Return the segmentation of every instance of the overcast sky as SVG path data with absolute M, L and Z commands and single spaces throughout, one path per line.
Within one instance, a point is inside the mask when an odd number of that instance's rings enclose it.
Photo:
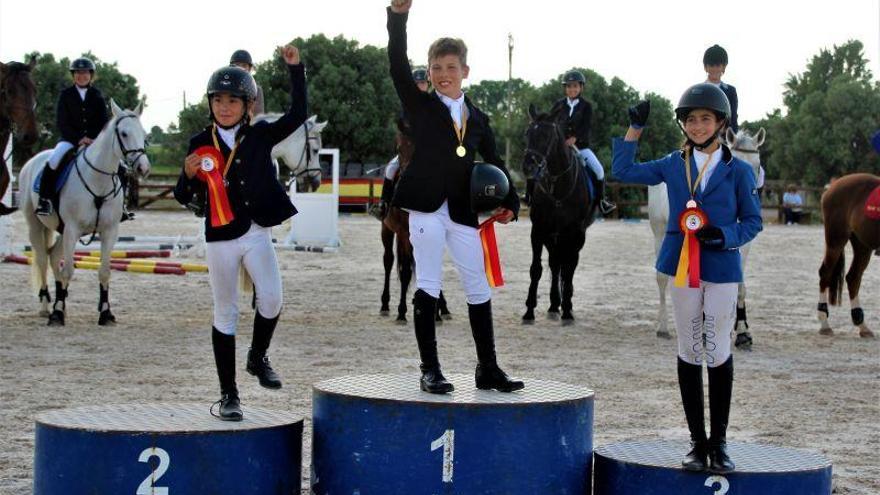
M 724 80 L 738 87 L 740 120 L 754 120 L 781 105 L 782 85 L 790 74 L 802 72 L 812 55 L 853 38 L 863 42 L 875 79 L 880 75 L 880 0 L 792 1 L 743 0 L 704 2 L 676 0 L 542 0 L 537 2 L 505 0 L 415 0 L 409 23 L 409 57 L 416 63 L 425 63 L 428 44 L 440 36 L 462 37 L 469 46 L 470 81 L 507 78 L 507 33 L 514 34 L 514 75 L 539 85 L 573 66 L 589 67 L 609 79 L 615 75 L 640 91 L 657 92 L 675 103 L 686 86 L 705 79 L 701 61 L 704 49 L 716 42 L 726 48 L 731 60 Z M 121 0 L 0 0 L 0 61 L 21 60 L 24 54 L 34 50 L 72 59 L 89 50 L 136 77 L 149 105 L 143 116 L 145 125 L 167 127 L 181 109 L 184 90 L 191 104 L 204 92 L 209 73 L 225 63 L 234 49 L 247 48 L 258 62 L 267 59 L 276 45 L 320 32 L 330 37 L 341 35 L 365 44 L 386 46 L 385 13 L 386 0 L 239 0 L 190 0 L 137 2 Z

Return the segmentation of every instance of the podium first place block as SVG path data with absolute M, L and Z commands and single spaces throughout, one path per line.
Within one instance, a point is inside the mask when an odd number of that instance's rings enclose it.
M 540 380 L 525 380 L 526 389 L 512 393 L 475 390 L 473 376 L 454 375 L 448 376 L 456 391 L 449 395 L 434 395 L 419 391 L 419 374 L 403 375 L 367 375 L 338 378 L 318 383 L 313 387 L 313 418 L 312 493 L 319 495 L 352 494 L 367 495 L 462 494 L 499 495 L 570 494 L 582 495 L 590 491 L 592 448 L 593 392 L 587 388 Z
M 208 404 L 139 404 L 132 405 L 91 406 L 47 412 L 39 415 L 36 421 L 34 495 L 103 494 L 163 495 L 237 494 L 270 495 L 300 493 L 301 480 L 302 418 L 289 413 L 246 407 L 244 422 L 223 422 L 209 414 Z

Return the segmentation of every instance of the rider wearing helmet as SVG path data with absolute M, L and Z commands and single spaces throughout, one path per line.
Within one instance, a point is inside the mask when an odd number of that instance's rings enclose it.
M 209 213 L 205 220 L 206 252 L 213 297 L 212 343 L 220 384 L 219 416 L 221 420 L 240 421 L 242 416 L 235 376 L 235 337 L 238 319 L 238 277 L 240 266 L 245 269 L 254 283 L 256 312 L 253 327 L 253 340 L 247 359 L 247 371 L 258 378 L 260 385 L 273 389 L 281 388 L 280 378 L 270 365 L 267 352 L 279 318 L 282 304 L 282 284 L 271 236 L 271 228 L 294 215 L 296 210 L 278 179 L 271 158 L 271 149 L 304 123 L 307 115 L 305 72 L 297 49 L 289 45 L 281 50 L 289 72 L 292 103 L 288 112 L 273 123 L 263 121 L 250 126 L 250 112 L 257 94 L 254 78 L 245 70 L 232 66 L 222 67 L 213 73 L 207 85 L 211 124 L 190 140 L 188 155 L 174 191 L 175 198 L 182 204 L 189 203 L 196 191 L 210 189 Z
M 38 216 L 50 216 L 54 210 L 51 200 L 55 194 L 56 181 L 59 167 L 63 158 L 69 151 L 91 144 L 109 120 L 109 116 L 105 100 L 101 92 L 93 85 L 96 68 L 95 64 L 90 58 L 82 57 L 72 61 L 68 67 L 74 84 L 61 91 L 56 104 L 56 128 L 61 137 L 43 170 L 39 190 L 39 203 L 35 211 Z
M 603 214 L 608 214 L 617 207 L 605 198 L 605 179 L 604 168 L 590 148 L 590 139 L 592 112 L 591 104 L 581 96 L 586 80 L 584 74 L 577 70 L 569 70 L 563 77 L 562 85 L 566 96 L 555 103 L 551 113 L 564 112 L 567 116 L 567 122 L 565 128 L 566 145 L 575 147 L 583 158 L 586 167 L 596 187 L 596 193 L 599 200 L 599 208 Z
M 242 49 L 234 51 L 230 58 L 230 65 L 239 67 L 245 70 L 249 73 L 253 73 L 255 67 L 251 56 L 249 52 Z M 253 116 L 265 113 L 264 100 L 264 95 L 261 86 L 257 84 L 256 87 L 256 95 L 251 114 Z
M 725 49 L 716 44 L 707 49 L 704 53 L 703 61 L 704 69 L 707 74 L 707 78 L 706 82 L 715 85 L 721 89 L 728 99 L 730 106 L 730 113 L 728 119 L 728 125 L 734 132 L 738 132 L 738 99 L 736 88 L 731 85 L 721 81 L 721 78 L 725 72 L 728 64 L 728 55 Z
M 735 467 L 726 450 L 726 438 L 733 384 L 733 363 L 730 338 L 735 325 L 738 285 L 743 278 L 739 247 L 751 241 L 763 228 L 754 174 L 748 163 L 734 157 L 720 139 L 720 133 L 732 112 L 725 94 L 713 83 L 701 83 L 687 88 L 674 112 L 687 141 L 683 147 L 658 160 L 635 164 L 638 140 L 647 122 L 651 104 L 644 101 L 629 109 L 631 125 L 624 139 L 616 138 L 613 144 L 613 174 L 624 182 L 655 185 L 665 181 L 669 202 L 669 221 L 656 264 L 657 271 L 676 277 L 671 291 L 678 342 L 678 379 L 692 447 L 681 463 L 686 470 L 728 473 Z M 709 388 L 710 434 L 707 439 L 705 428 L 702 365 L 705 361 L 708 367 Z M 695 259 L 686 255 L 697 249 L 699 256 Z

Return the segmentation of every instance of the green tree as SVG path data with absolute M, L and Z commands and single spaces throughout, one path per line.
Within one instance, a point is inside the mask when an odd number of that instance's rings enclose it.
M 330 123 L 323 132 L 323 143 L 340 148 L 344 161 L 385 162 L 394 154 L 395 119 L 399 111 L 400 106 L 389 75 L 389 68 L 386 50 L 369 45 L 361 46 L 354 40 L 348 40 L 340 36 L 330 39 L 320 33 L 305 40 L 298 38 L 291 42 L 300 49 L 308 74 L 309 113 L 318 115 L 320 121 L 326 120 Z M 280 112 L 289 107 L 289 80 L 282 58 L 276 54 L 273 59 L 257 64 L 256 80 L 263 88 L 267 111 Z
M 525 144 L 523 136 L 529 121 L 527 109 L 530 102 L 534 99 L 535 89 L 530 83 L 521 79 L 513 79 L 509 81 L 486 80 L 474 85 L 469 86 L 466 91 L 470 100 L 488 116 L 496 138 L 496 146 L 500 155 L 504 158 L 508 167 L 512 170 L 519 171 L 523 160 Z M 509 139 L 511 147 L 510 156 L 506 156 L 506 144 Z
M 827 183 L 831 177 L 856 172 L 880 173 L 880 160 L 870 147 L 870 136 L 877 130 L 880 111 L 880 83 L 874 81 L 864 56 L 861 42 L 853 40 L 829 50 L 824 49 L 812 59 L 804 73 L 790 77 L 783 98 L 788 111 L 783 118 L 778 110 L 767 117 L 768 146 L 773 162 L 768 161 L 768 169 L 773 171 L 771 176 L 790 181 L 795 181 L 817 186 Z
M 25 60 L 32 56 L 36 57 L 37 64 L 32 73 L 37 93 L 37 119 L 42 132 L 38 141 L 31 151 L 18 146 L 16 150 L 15 162 L 17 167 L 23 165 L 31 152 L 54 147 L 60 138 L 55 125 L 55 115 L 58 96 L 62 90 L 73 83 L 68 70 L 71 59 L 65 58 L 56 60 L 53 54 L 34 52 L 25 56 Z M 116 62 L 106 63 L 90 52 L 82 54 L 95 62 L 96 70 L 95 86 L 99 88 L 107 99 L 113 98 L 122 108 L 135 109 L 140 98 L 137 81 L 133 76 L 119 72 Z

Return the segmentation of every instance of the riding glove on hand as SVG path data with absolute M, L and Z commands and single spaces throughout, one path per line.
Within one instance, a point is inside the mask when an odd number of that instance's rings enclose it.
M 631 126 L 636 129 L 640 129 L 646 126 L 650 110 L 650 102 L 647 100 L 643 100 L 628 109 L 628 112 Z
M 716 249 L 720 249 L 723 247 L 725 240 L 723 232 L 718 226 L 709 225 L 700 229 L 696 232 L 696 236 L 700 243 L 709 248 Z

